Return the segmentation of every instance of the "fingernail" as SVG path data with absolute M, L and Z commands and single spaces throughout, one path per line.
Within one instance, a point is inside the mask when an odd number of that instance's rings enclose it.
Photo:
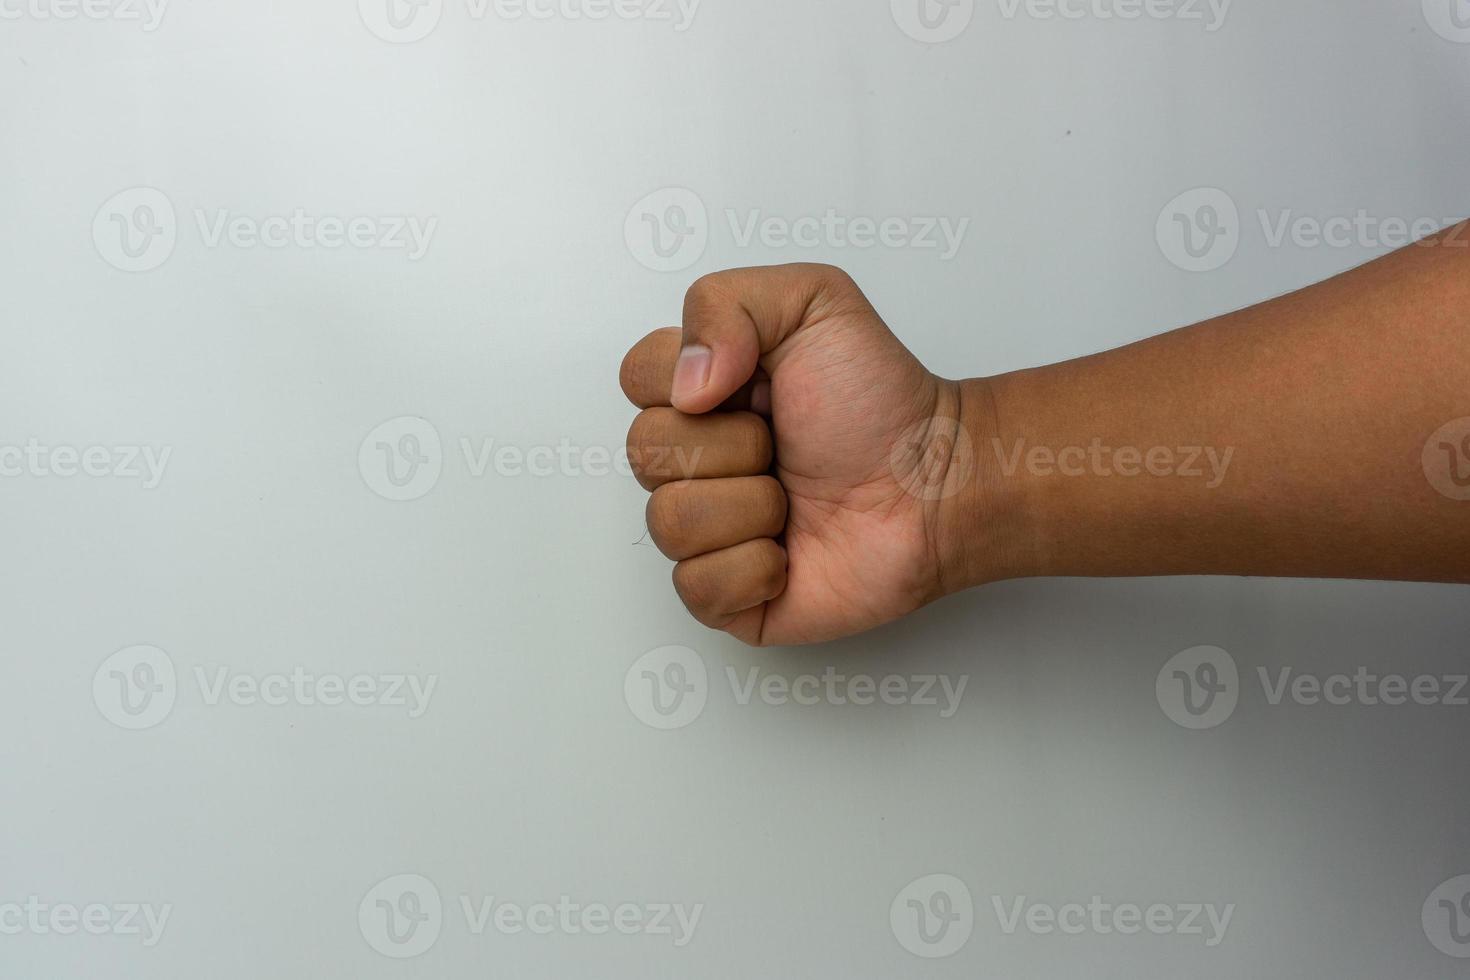
M 707 384 L 710 374 L 712 359 L 712 352 L 708 347 L 696 344 L 687 346 L 682 349 L 676 363 L 672 388 L 674 398 L 688 397 L 695 394 Z
M 771 414 L 771 383 L 768 379 L 754 383 L 751 392 L 751 410 L 759 414 L 766 415 Z

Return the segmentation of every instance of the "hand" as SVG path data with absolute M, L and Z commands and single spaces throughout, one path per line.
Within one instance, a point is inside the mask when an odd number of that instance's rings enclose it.
M 629 432 L 629 456 L 642 486 L 653 491 L 647 510 L 648 528 L 660 551 L 675 560 L 674 587 L 697 621 L 755 645 L 811 643 L 853 634 L 892 620 L 972 580 L 953 547 L 960 536 L 952 530 L 976 465 L 960 423 L 964 398 L 984 393 L 940 378 L 926 370 L 891 333 L 851 279 L 830 266 L 793 265 L 719 272 L 696 281 L 686 297 L 682 327 L 653 332 L 626 354 L 621 371 L 622 390 L 642 410 Z

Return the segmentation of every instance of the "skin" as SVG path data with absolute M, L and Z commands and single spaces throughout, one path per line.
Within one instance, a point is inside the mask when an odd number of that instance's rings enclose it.
M 646 518 L 653 540 L 674 561 L 674 586 L 696 620 L 756 646 L 814 643 L 863 632 L 955 591 L 1013 577 L 1216 574 L 1470 582 L 1470 503 L 1435 489 L 1425 460 L 1443 451 L 1457 474 L 1470 473 L 1470 424 L 1436 447 L 1442 426 L 1470 415 L 1470 231 L 1462 224 L 1339 277 L 1257 306 L 1099 355 L 984 379 L 949 381 L 930 372 L 899 342 L 848 276 L 832 266 L 798 265 L 732 270 L 700 278 L 686 296 L 682 326 L 653 332 L 633 347 L 622 362 L 621 387 L 641 412 L 629 432 L 630 461 L 650 496 Z

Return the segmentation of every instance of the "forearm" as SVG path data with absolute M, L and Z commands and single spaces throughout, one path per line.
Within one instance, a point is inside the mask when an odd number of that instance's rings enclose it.
M 1148 575 L 1209 574 L 1470 581 L 1470 503 L 1443 495 L 1425 472 L 1426 442 L 1447 423 L 1470 413 L 1470 240 L 1462 227 L 1318 285 L 1251 308 L 1107 353 L 960 385 L 976 465 L 973 487 L 956 498 L 957 532 L 973 546 L 963 549 L 962 570 L 949 578 L 967 583 L 1024 575 Z M 1441 451 L 1458 474 L 1470 473 L 1469 426 Z

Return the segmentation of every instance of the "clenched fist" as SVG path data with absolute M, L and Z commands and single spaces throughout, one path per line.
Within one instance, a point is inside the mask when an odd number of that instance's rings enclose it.
M 756 645 L 816 642 L 869 629 L 955 590 L 1009 576 L 1229 574 L 1470 582 L 1470 344 L 1470 250 L 1463 248 L 1466 224 L 1297 293 L 1113 351 L 982 380 L 948 382 L 927 371 L 895 338 L 848 276 L 827 266 L 799 265 L 722 272 L 699 280 L 687 295 L 682 326 L 652 333 L 637 344 L 622 363 L 623 389 L 642 410 L 630 432 L 630 460 L 651 497 L 646 517 L 655 543 L 675 562 L 675 588 L 698 620 Z
M 647 527 L 660 550 L 676 562 L 673 584 L 698 621 L 756 645 L 818 642 L 865 630 L 905 614 L 961 584 L 954 524 L 968 501 L 976 467 L 973 441 L 964 429 L 965 401 L 981 390 L 942 379 L 926 370 L 892 334 L 851 279 L 838 269 L 810 264 L 723 271 L 696 281 L 685 300 L 682 326 L 649 333 L 626 355 L 621 368 L 621 387 L 640 412 L 629 432 L 629 456 L 641 484 L 653 493 L 647 505 Z

